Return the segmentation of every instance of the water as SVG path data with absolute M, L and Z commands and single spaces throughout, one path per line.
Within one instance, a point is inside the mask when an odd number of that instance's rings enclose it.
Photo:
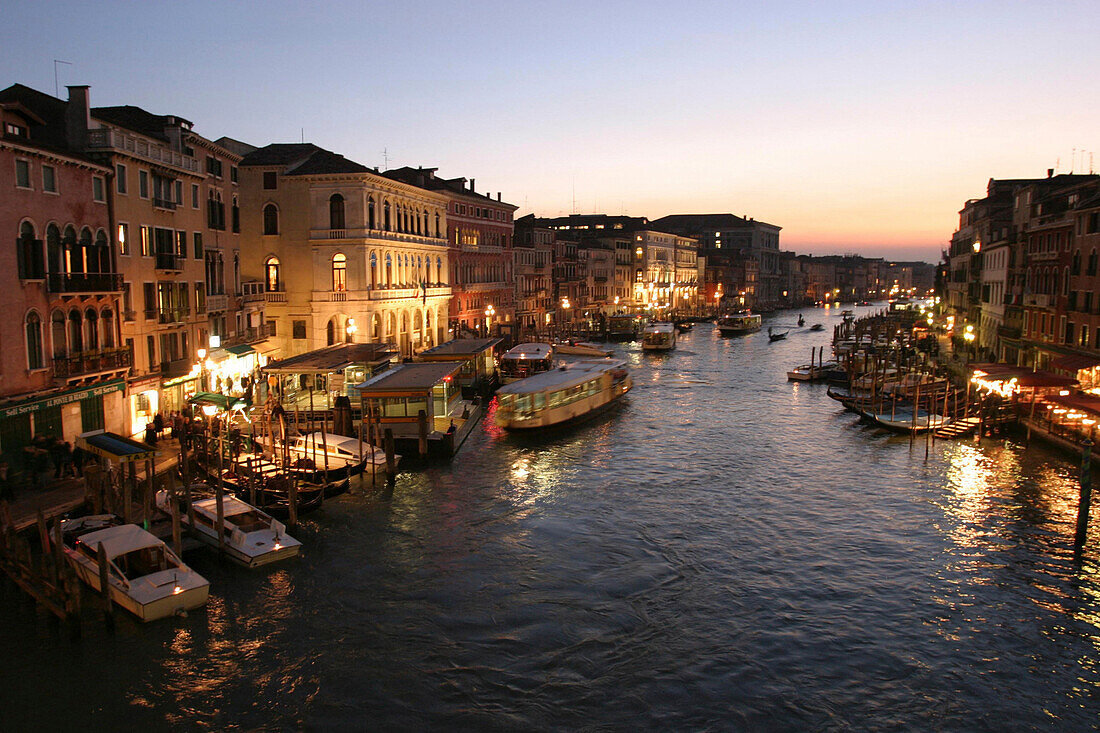
M 826 397 L 824 385 L 788 384 L 784 372 L 828 340 L 837 312 L 806 310 L 806 323 L 825 322 L 826 333 L 794 329 L 786 341 L 769 344 L 765 332 L 728 340 L 701 324 L 667 357 L 641 353 L 636 345 L 621 345 L 637 383 L 626 404 L 583 426 L 538 438 L 514 438 L 484 422 L 450 465 L 400 477 L 391 502 L 365 490 L 311 515 L 298 535 L 307 545 L 299 561 L 250 573 L 201 552 L 188 559 L 214 584 L 209 606 L 188 618 L 141 626 L 125 617 L 111 636 L 88 608 L 82 641 L 72 643 L 10 589 L 0 594 L 0 701 L 5 730 L 58 727 L 94 730 L 174 726 L 207 730 L 417 728 L 502 729 L 1088 729 L 1096 726 L 1100 683 L 1099 530 L 1081 566 L 1071 557 L 1077 490 L 1074 465 L 1057 455 L 1002 442 L 937 443 L 926 461 L 924 443 L 867 428 Z M 783 313 L 764 324 L 793 325 L 798 313 Z

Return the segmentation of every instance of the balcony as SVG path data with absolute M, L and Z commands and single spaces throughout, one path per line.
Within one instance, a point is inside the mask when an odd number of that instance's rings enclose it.
M 192 366 L 191 359 L 183 358 L 165 362 L 161 362 L 159 371 L 165 379 L 170 379 L 184 376 L 190 373 Z
M 174 210 L 177 208 L 177 204 L 173 200 L 157 197 L 152 197 L 152 206 L 155 208 L 159 208 L 169 210 Z
M 47 277 L 47 287 L 49 292 L 71 294 L 80 293 L 119 292 L 123 290 L 123 280 L 121 274 L 113 273 L 49 273 Z
M 1023 297 L 1023 303 L 1025 306 L 1044 307 L 1042 308 L 1050 307 L 1051 303 L 1051 296 L 1047 294 L 1025 294 Z
M 198 171 L 198 165 L 195 158 L 181 154 L 165 146 L 153 144 L 111 128 L 88 130 L 87 141 L 88 148 L 97 150 L 112 149 L 129 153 L 137 157 L 175 167 L 194 173 Z
M 88 376 L 105 372 L 127 369 L 132 366 L 132 354 L 128 348 L 123 347 L 91 352 L 86 352 L 68 356 L 55 357 L 52 361 L 54 377 L 61 379 Z
M 456 289 L 463 292 L 479 292 L 492 291 L 506 289 L 512 289 L 512 284 L 502 281 L 499 282 L 468 283 L 457 287 Z
M 177 254 L 161 253 L 157 252 L 155 256 L 155 265 L 156 269 L 180 272 L 183 270 L 183 263 L 185 258 Z
M 311 241 L 335 241 L 349 239 L 383 239 L 395 241 L 425 244 L 436 246 L 445 246 L 445 240 L 427 235 L 372 229 L 365 227 L 354 227 L 341 229 L 321 228 L 311 229 L 309 237 Z
M 996 330 L 999 337 L 1011 339 L 1019 339 L 1021 336 L 1021 328 L 1001 325 Z
M 266 303 L 286 303 L 287 301 L 286 293 L 281 291 L 271 291 L 264 293 Z
M 228 302 L 228 297 L 224 294 L 217 295 L 206 295 L 206 309 L 207 313 L 223 312 L 227 310 Z
M 221 346 L 225 347 L 243 344 L 250 344 L 265 340 L 270 337 L 270 329 L 267 323 L 259 326 L 246 328 L 243 332 L 239 332 L 234 335 L 221 338 Z
M 158 323 L 163 324 L 179 323 L 184 321 L 190 314 L 190 307 L 177 307 L 177 308 L 157 310 L 157 319 Z

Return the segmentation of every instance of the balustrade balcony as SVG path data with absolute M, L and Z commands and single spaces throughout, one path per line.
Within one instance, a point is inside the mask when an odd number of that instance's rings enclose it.
M 113 273 L 48 273 L 47 278 L 47 287 L 50 293 L 66 294 L 85 293 L 118 292 L 123 291 L 123 278 L 121 274 Z
M 155 253 L 155 265 L 156 269 L 161 270 L 177 271 L 178 272 L 183 270 L 183 265 L 184 257 L 176 254 L 162 253 Z
M 132 366 L 132 354 L 129 348 L 121 347 L 54 357 L 52 361 L 53 373 L 56 378 L 63 379 L 85 376 L 112 371 L 126 369 Z

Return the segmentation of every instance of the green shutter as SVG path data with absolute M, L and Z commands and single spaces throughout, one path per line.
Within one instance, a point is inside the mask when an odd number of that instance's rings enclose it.
M 104 429 L 105 423 L 104 417 L 103 396 L 90 396 L 80 400 L 81 410 L 82 432 Z

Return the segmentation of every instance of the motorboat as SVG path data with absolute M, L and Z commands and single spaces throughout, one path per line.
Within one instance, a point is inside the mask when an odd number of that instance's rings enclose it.
M 294 469 L 285 469 L 267 459 L 261 454 L 241 454 L 236 464 L 228 464 L 220 469 L 201 463 L 197 464 L 210 481 L 220 481 L 223 488 L 267 513 L 282 519 L 290 516 L 291 482 L 297 483 L 296 513 L 300 516 L 321 507 L 325 498 L 331 498 L 345 492 L 350 484 L 348 479 L 321 484 L 305 482 L 294 474 Z
M 644 327 L 642 337 L 642 350 L 663 351 L 669 351 L 675 349 L 677 338 L 677 330 L 672 322 L 651 322 Z
M 134 524 L 126 524 L 116 515 L 104 514 L 66 520 L 61 523 L 62 540 L 66 557 L 82 581 L 98 592 L 102 591 L 98 559 L 100 547 L 104 550 L 107 563 L 107 579 L 111 600 L 145 622 L 181 614 L 206 604 L 209 593 L 209 582 L 185 564 L 158 538 Z
M 817 323 L 818 324 L 814 324 L 808 329 L 811 331 L 820 331 L 824 330 L 824 328 L 823 324 Z
M 553 361 L 554 347 L 547 343 L 523 343 L 514 347 L 501 356 L 499 362 L 499 367 L 502 384 L 508 384 L 541 372 L 548 371 L 553 368 Z
M 631 314 L 621 314 L 609 316 L 607 322 L 607 338 L 611 340 L 622 341 L 633 340 L 637 338 L 640 326 L 644 319 Z
M 675 323 L 675 327 L 678 332 L 681 333 L 691 332 L 693 328 L 694 323 L 690 321 L 679 321 Z
M 318 431 L 311 433 L 289 437 L 287 445 L 290 467 L 300 479 L 313 483 L 326 483 L 335 482 L 348 478 L 349 474 L 354 476 L 366 471 L 372 473 L 385 470 L 386 462 L 384 450 L 355 438 L 332 433 Z M 275 451 L 281 450 L 281 442 L 275 441 Z M 396 462 L 401 456 L 395 456 Z
M 224 551 L 230 559 L 246 567 L 254 568 L 298 555 L 302 543 L 286 534 L 285 526 L 266 513 L 236 497 L 224 496 L 222 500 L 222 510 L 225 540 Z M 176 496 L 181 522 L 194 530 L 195 536 L 205 544 L 219 549 L 217 521 L 217 499 L 212 488 L 205 484 L 195 484 L 190 487 L 192 512 L 188 510 L 185 496 Z M 168 514 L 172 512 L 168 491 L 161 490 L 154 496 L 157 507 Z
M 611 357 L 614 351 L 590 342 L 577 341 L 573 339 L 566 339 L 554 343 L 553 346 L 555 354 L 562 355 L 568 355 L 592 357 Z
M 511 430 L 551 427 L 581 420 L 615 403 L 631 390 L 633 382 L 622 360 L 600 360 L 596 361 L 580 361 L 503 386 L 497 391 L 496 425 Z
M 762 326 L 762 315 L 747 311 L 723 315 L 716 322 L 716 327 L 723 336 L 741 335 L 759 330 Z
M 806 364 L 798 366 L 787 372 L 788 381 L 806 381 L 811 382 L 824 380 L 830 371 L 838 366 L 835 362 L 827 362 L 823 364 Z

